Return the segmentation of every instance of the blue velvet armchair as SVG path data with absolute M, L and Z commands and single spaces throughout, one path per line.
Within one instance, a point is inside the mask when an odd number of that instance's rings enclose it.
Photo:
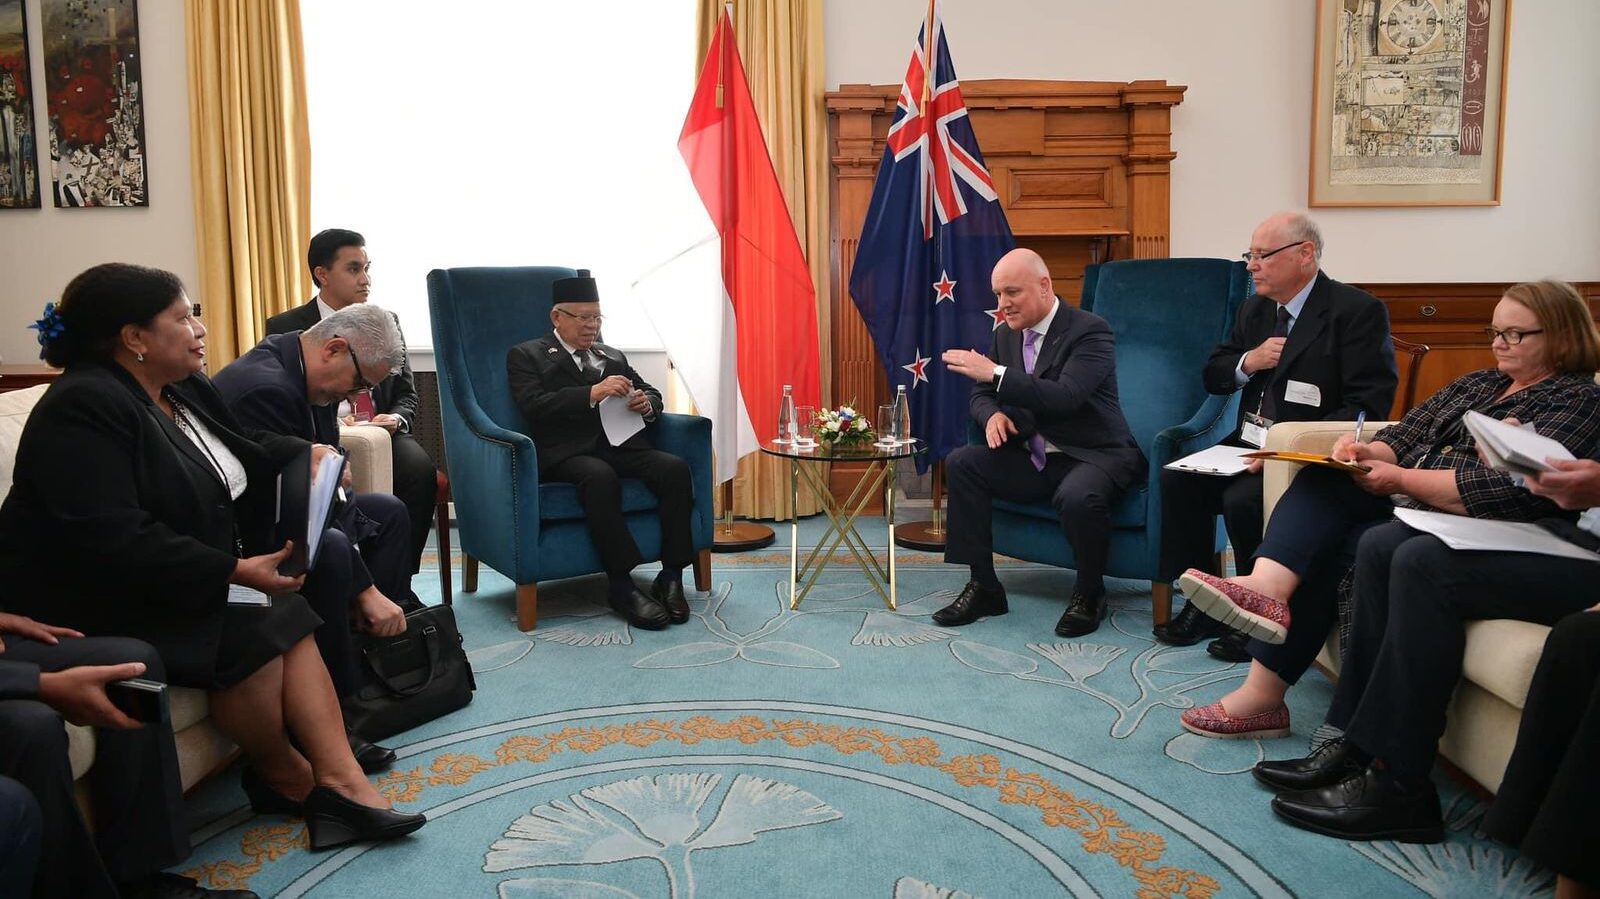
M 550 333 L 551 286 L 555 280 L 576 275 L 574 269 L 557 267 L 484 267 L 435 270 L 426 276 L 448 466 L 462 549 L 465 557 L 463 590 L 474 592 L 479 561 L 514 580 L 518 627 L 526 632 L 537 625 L 537 582 L 599 572 L 603 569 L 572 484 L 539 482 L 536 449 L 510 396 L 506 366 L 507 351 L 514 345 Z M 694 567 L 698 590 L 710 587 L 709 549 L 713 540 L 711 422 L 703 417 L 664 413 L 651 428 L 650 437 L 656 448 L 681 456 L 689 463 L 695 499 L 691 525 L 697 557 Z M 622 501 L 628 525 L 647 561 L 659 559 L 660 539 L 655 496 L 637 479 L 624 479 Z
M 1106 574 L 1115 577 L 1152 580 L 1154 622 L 1167 622 L 1171 612 L 1171 584 L 1155 582 L 1161 539 L 1160 472 L 1166 463 L 1222 441 L 1236 425 L 1238 396 L 1207 395 L 1200 377 L 1205 360 L 1230 329 L 1238 308 L 1250 292 L 1250 279 L 1242 263 L 1215 259 L 1121 260 L 1087 268 L 1079 306 L 1107 319 L 1115 335 L 1119 398 L 1133 435 L 1150 464 L 1147 481 L 1132 488 L 1112 511 L 1113 531 Z M 994 551 L 1011 557 L 1069 568 L 1077 566 L 1074 554 L 1059 527 L 1057 514 L 1048 500 L 1031 503 L 994 502 Z M 1218 525 L 1217 550 L 1224 548 L 1224 533 Z

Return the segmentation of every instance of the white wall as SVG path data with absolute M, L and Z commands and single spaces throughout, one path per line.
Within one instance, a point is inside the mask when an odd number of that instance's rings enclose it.
M 183 0 L 141 0 L 138 4 L 150 205 L 142 208 L 55 209 L 52 204 L 47 143 L 40 148 L 42 208 L 34 210 L 0 210 L 0 358 L 9 363 L 38 362 L 38 347 L 34 332 L 25 327 L 40 316 L 44 302 L 56 300 L 70 278 L 91 265 L 109 261 L 133 262 L 174 271 L 193 289 L 197 281 L 196 244 L 191 177 Z M 45 72 L 40 50 L 41 19 L 38 0 L 26 0 L 37 135 L 48 136 L 44 102 Z
M 1189 88 L 1173 115 L 1172 254 L 1231 257 L 1246 248 L 1252 227 L 1272 210 L 1306 206 L 1315 15 L 1314 0 L 947 0 L 942 9 L 952 56 L 963 81 L 993 78 L 1092 80 L 1163 79 Z M 1353 281 L 1500 281 L 1552 276 L 1575 280 L 1600 279 L 1600 57 L 1589 44 L 1600 31 L 1600 4 L 1589 0 L 1518 0 L 1513 6 L 1501 207 L 1459 209 L 1313 209 L 1328 242 L 1323 264 L 1332 277 Z M 900 83 L 927 5 L 921 0 L 826 0 L 827 79 L 831 90 L 842 83 Z

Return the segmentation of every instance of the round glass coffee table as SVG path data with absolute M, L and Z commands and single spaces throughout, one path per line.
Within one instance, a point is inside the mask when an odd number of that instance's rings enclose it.
M 798 508 L 800 485 L 803 481 L 829 520 L 829 525 L 801 563 L 799 556 L 798 516 L 793 516 L 791 528 L 790 608 L 795 610 L 814 585 L 842 543 L 848 549 L 866 578 L 891 610 L 896 608 L 896 571 L 894 529 L 895 464 L 898 460 L 925 454 L 927 445 L 918 440 L 892 446 L 872 445 L 862 447 L 834 448 L 819 444 L 804 446 L 769 441 L 762 443 L 761 452 L 790 460 L 791 510 Z M 886 558 L 881 564 L 855 525 L 876 492 L 882 488 L 886 526 Z M 827 465 L 835 462 L 866 463 L 867 471 L 842 503 L 835 498 L 828 486 Z

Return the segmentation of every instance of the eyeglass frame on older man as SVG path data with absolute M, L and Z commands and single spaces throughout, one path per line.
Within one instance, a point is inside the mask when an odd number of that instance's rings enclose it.
M 347 339 L 346 347 L 352 361 L 355 373 L 355 386 L 349 393 L 355 393 L 374 390 L 376 385 L 368 381 L 361 369 L 359 360 L 354 352 L 353 347 Z M 336 338 L 340 335 L 334 335 Z
M 1257 253 L 1252 250 L 1248 250 L 1241 254 L 1240 258 L 1247 263 L 1253 262 L 1260 262 L 1283 251 L 1310 241 L 1307 239 L 1302 239 L 1284 245 L 1270 251 L 1263 253 Z
M 574 313 L 556 306 L 555 311 L 562 314 L 575 319 L 584 324 L 602 324 L 604 319 L 604 314 L 600 313 Z

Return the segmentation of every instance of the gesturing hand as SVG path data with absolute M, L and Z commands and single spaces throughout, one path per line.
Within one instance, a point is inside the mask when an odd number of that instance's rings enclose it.
M 281 549 L 273 553 L 239 559 L 229 582 L 252 588 L 268 595 L 279 595 L 298 591 L 304 582 L 304 575 L 292 578 L 278 574 L 277 567 L 291 551 L 293 541 L 287 541 Z
M 996 412 L 990 418 L 986 424 L 985 429 L 986 439 L 990 449 L 999 449 L 1009 438 L 1018 434 L 1018 429 L 1010 417 L 1004 413 Z
M 106 694 L 106 683 L 137 677 L 144 673 L 146 666 L 141 662 L 131 662 L 117 665 L 74 667 L 58 672 L 40 674 L 40 700 L 58 711 L 72 724 L 122 729 L 133 729 L 143 726 L 117 709 Z
M 83 636 L 81 632 L 68 628 L 44 624 L 24 616 L 8 613 L 0 613 L 0 634 L 13 634 L 50 645 L 56 645 L 61 637 L 79 638 Z M 4 651 L 5 646 L 4 641 L 0 639 L 0 652 Z
M 942 352 L 941 359 L 949 370 L 981 383 L 993 380 L 996 363 L 987 356 L 970 349 L 952 349 Z

